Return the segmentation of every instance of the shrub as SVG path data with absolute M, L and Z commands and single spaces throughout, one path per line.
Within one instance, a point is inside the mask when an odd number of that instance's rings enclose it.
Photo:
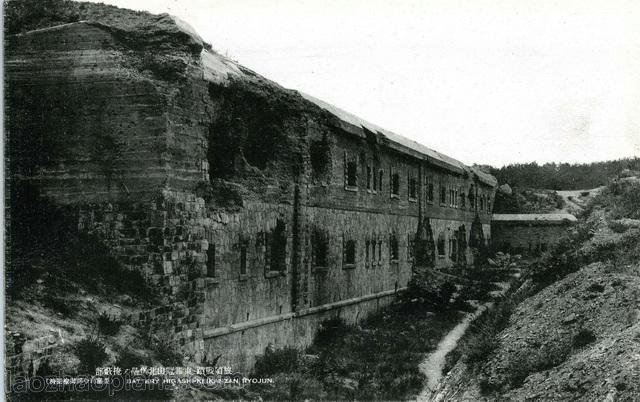
M 550 369 L 563 363 L 568 357 L 570 350 L 569 345 L 559 344 L 548 344 L 543 346 L 538 350 L 528 354 L 523 354 L 519 353 L 513 356 L 509 361 L 505 370 L 507 383 L 513 388 L 519 388 L 530 374 Z
M 496 339 L 494 331 L 486 326 L 484 326 L 473 334 L 466 343 L 464 348 L 464 353 L 470 363 L 481 363 L 487 360 L 491 354 L 495 351 L 499 344 L 498 340 Z
M 258 357 L 254 369 L 254 376 L 259 377 L 267 377 L 279 373 L 295 372 L 301 364 L 300 351 L 294 347 L 285 347 L 280 349 L 276 349 L 271 347 L 267 347 L 264 354 Z
M 640 218 L 640 182 L 631 182 L 627 184 L 621 198 L 620 209 L 620 213 L 625 217 L 636 219 Z
M 6 15 L 6 34 L 15 34 L 24 31 L 41 27 L 78 21 L 79 16 L 72 6 L 68 6 L 69 0 L 41 0 L 37 1 L 31 0 L 25 1 L 11 1 L 7 2 L 5 11 Z
M 617 219 L 625 217 L 635 219 L 640 218 L 640 185 L 640 181 L 634 180 L 619 180 L 610 183 L 599 195 L 594 198 L 593 204 L 600 205 L 607 209 L 612 211 L 613 217 Z
M 467 276 L 470 280 L 479 282 L 483 282 L 481 286 L 494 286 L 488 282 L 495 282 L 504 281 L 508 279 L 510 273 L 508 269 L 504 268 L 495 268 L 487 266 L 483 266 L 478 269 L 472 269 L 467 272 Z
M 467 334 L 461 341 L 459 345 L 460 354 L 466 356 L 469 362 L 475 366 L 479 366 L 489 358 L 499 345 L 499 341 L 498 334 L 508 325 L 510 317 L 516 305 L 516 301 L 512 299 L 506 299 L 492 309 L 487 309 L 471 324 Z
M 79 370 L 79 374 L 91 374 L 95 373 L 95 369 L 105 362 L 108 358 L 105 345 L 95 337 L 87 337 L 77 342 L 74 346 L 74 352 L 80 361 Z
M 452 296 L 455 292 L 456 288 L 454 284 L 446 280 L 436 276 L 428 272 L 415 273 L 409 282 L 407 290 L 403 293 L 403 298 L 405 302 L 405 306 L 410 309 L 416 309 L 420 310 L 429 309 L 442 312 L 448 308 Z
M 47 292 L 42 299 L 43 306 L 50 308 L 55 311 L 60 313 L 66 317 L 70 317 L 74 315 L 78 310 L 78 304 L 64 298 L 52 295 L 52 292 Z
M 640 231 L 627 231 L 623 236 L 619 245 L 619 249 L 624 251 L 621 253 L 616 253 L 616 262 L 619 264 L 632 264 L 637 262 L 640 258 Z
M 563 278 L 567 275 L 578 270 L 583 262 L 577 253 L 580 234 L 577 238 L 571 239 L 566 237 L 561 239 L 546 253 L 542 257 L 532 268 L 533 268 L 529 274 L 530 278 L 539 290 Z
M 322 348 L 330 345 L 337 340 L 344 337 L 349 331 L 350 327 L 340 318 L 331 318 L 333 319 L 326 320 L 322 322 L 316 334 L 314 341 L 314 346 Z
M 384 307 L 377 313 L 363 320 L 357 325 L 348 325 L 338 317 L 323 322 L 312 345 L 304 352 L 291 348 L 276 349 L 270 348 L 257 361 L 252 376 L 268 376 L 275 380 L 275 384 L 254 384 L 249 388 L 265 400 L 301 400 L 308 399 L 331 400 L 403 400 L 421 390 L 424 376 L 418 371 L 418 364 L 425 358 L 425 353 L 433 350 L 442 336 L 454 326 L 459 317 L 452 318 L 451 314 L 458 314 L 449 310 L 444 314 L 430 315 L 427 320 L 422 312 L 410 313 L 399 303 Z
M 164 386 L 157 384 L 149 384 L 143 389 L 125 389 L 116 391 L 114 395 L 109 395 L 110 398 L 118 400 L 172 400 L 174 396 L 170 387 Z M 152 359 L 139 353 L 128 347 L 119 352 L 119 354 L 113 366 L 123 369 L 123 374 L 125 381 L 130 379 L 134 376 L 129 372 L 125 370 L 145 366 L 149 367 L 154 365 Z M 147 375 L 143 378 L 147 379 L 153 376 Z M 106 399 L 106 396 L 101 396 L 101 399 Z M 138 381 L 142 378 L 137 377 Z
M 496 291 L 501 289 L 501 287 L 493 283 L 489 282 L 480 282 L 464 287 L 460 292 L 460 298 L 464 300 L 474 300 L 487 301 L 492 299 L 490 292 Z
M 423 384 L 423 375 L 416 370 L 416 372 L 406 372 L 398 376 L 392 380 L 387 392 L 390 395 L 405 395 L 412 391 L 416 389 L 421 389 Z
M 148 366 L 152 366 L 152 361 L 147 357 L 141 355 L 132 350 L 132 349 L 128 347 L 121 351 L 114 365 L 123 369 L 129 369 L 139 367 L 144 365 Z
M 591 330 L 582 328 L 573 338 L 572 345 L 576 348 L 581 348 L 595 341 L 596 340 L 596 336 Z
M 156 360 L 158 360 L 163 366 L 168 367 L 180 366 L 183 362 L 183 356 L 178 350 L 174 343 L 170 341 L 169 337 L 155 337 L 151 342 L 151 347 L 154 352 Z
M 613 220 L 608 223 L 608 226 L 613 232 L 618 233 L 623 233 L 627 231 L 628 227 L 621 222 L 616 220 Z
M 526 379 L 531 373 L 535 371 L 532 365 L 530 360 L 526 357 L 519 355 L 514 357 L 508 362 L 506 370 L 507 374 L 507 380 L 509 384 L 512 388 L 517 388 L 521 387 Z
M 455 348 L 455 349 L 448 353 L 445 357 L 445 362 L 442 370 L 442 374 L 445 375 L 449 373 L 453 368 L 460 358 L 461 357 L 461 353 L 459 348 Z
M 112 336 L 117 334 L 122 324 L 122 321 L 109 315 L 105 311 L 99 315 L 97 322 L 99 332 L 104 335 Z
M 575 236 L 571 239 L 577 244 L 586 241 L 592 238 L 594 234 L 597 227 L 595 221 L 588 221 L 578 225 L 576 229 Z
M 481 395 L 487 396 L 488 395 L 494 392 L 499 390 L 501 388 L 500 384 L 498 384 L 494 381 L 492 381 L 488 378 L 481 376 L 478 382 L 480 390 Z

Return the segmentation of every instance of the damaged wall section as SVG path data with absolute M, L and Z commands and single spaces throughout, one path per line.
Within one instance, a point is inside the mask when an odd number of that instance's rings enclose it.
M 354 323 L 389 302 L 410 280 L 418 244 L 430 247 L 424 259 L 432 269 L 472 263 L 471 227 L 478 224 L 487 242 L 495 183 L 471 168 L 361 121 L 321 102 L 283 88 L 211 51 L 199 38 L 169 18 L 161 17 L 127 27 L 107 23 L 80 22 L 11 37 L 8 53 L 8 106 L 17 112 L 8 125 L 12 172 L 38 187 L 50 200 L 76 208 L 80 230 L 100 237 L 117 259 L 132 270 L 139 270 L 160 293 L 164 305 L 132 319 L 157 331 L 167 331 L 196 363 L 223 354 L 220 363 L 247 370 L 268 344 L 305 346 L 311 341 L 321 319 L 338 315 Z M 35 145 L 46 151 L 32 160 L 25 150 Z M 64 109 L 54 105 L 75 93 L 81 94 Z M 436 240 L 443 237 L 443 253 L 436 253 Z M 50 60 L 48 69 L 41 69 L 42 57 Z M 33 115 L 56 127 L 50 130 Z

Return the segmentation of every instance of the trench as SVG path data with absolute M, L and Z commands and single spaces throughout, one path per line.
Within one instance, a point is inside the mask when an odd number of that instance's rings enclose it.
M 466 315 L 455 327 L 444 336 L 438 344 L 435 351 L 428 355 L 424 361 L 419 366 L 419 370 L 427 377 L 427 384 L 417 398 L 417 402 L 422 402 L 431 401 L 438 388 L 439 384 L 443 377 L 443 370 L 447 354 L 455 349 L 459 341 L 466 332 L 471 323 L 483 313 L 486 309 L 490 309 L 495 304 L 492 300 L 477 307 L 475 311 Z M 493 283 L 501 288 L 488 294 L 495 299 L 505 294 L 511 286 L 511 282 L 498 282 Z M 520 272 L 511 275 L 514 279 L 520 277 Z
M 427 357 L 419 366 L 419 370 L 427 377 L 427 383 L 425 387 L 417 398 L 417 401 L 428 401 L 433 393 L 435 392 L 442 377 L 442 372 L 444 367 L 446 354 L 454 350 L 460 340 L 467 330 L 469 326 L 483 311 L 491 306 L 493 302 L 491 302 L 481 305 L 473 312 L 468 314 L 448 333 L 442 339 L 438 344 L 436 350 L 427 356 Z

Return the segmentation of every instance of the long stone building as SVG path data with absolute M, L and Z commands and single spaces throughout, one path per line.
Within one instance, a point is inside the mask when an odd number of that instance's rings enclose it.
M 494 248 L 507 252 L 515 252 L 536 255 L 550 248 L 567 236 L 577 222 L 577 218 L 573 214 L 563 213 L 550 213 L 548 214 L 494 214 L 492 218 L 492 244 Z
M 491 209 L 496 182 L 492 176 L 296 91 L 287 90 L 213 51 L 190 27 L 173 17 L 137 13 L 121 18 L 74 22 L 7 37 L 6 60 L 8 157 L 12 192 L 32 185 L 44 197 L 71 210 L 80 231 L 98 236 L 123 266 L 141 271 L 163 297 L 163 306 L 132 317 L 132 322 L 150 322 L 157 330 L 167 331 L 196 362 L 222 354 L 222 360 L 237 368 L 248 368 L 267 345 L 309 345 L 321 320 L 337 316 L 353 323 L 386 304 L 409 282 L 417 253 L 434 268 L 473 263 L 473 250 L 490 240 Z

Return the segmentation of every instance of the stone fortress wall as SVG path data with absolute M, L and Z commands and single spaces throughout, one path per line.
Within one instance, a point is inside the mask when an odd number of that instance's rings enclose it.
M 413 240 L 421 224 L 429 234 L 435 268 L 472 263 L 472 235 L 490 242 L 491 207 L 496 183 L 491 176 L 308 97 L 278 86 L 212 51 L 199 37 L 169 16 L 161 14 L 127 26 L 84 21 L 20 34 L 7 39 L 6 68 L 9 162 L 14 192 L 27 185 L 37 187 L 43 196 L 74 211 L 79 229 L 99 236 L 123 265 L 143 271 L 164 298 L 161 307 L 132 318 L 133 323 L 150 323 L 153 329 L 169 332 L 188 355 L 198 362 L 222 355 L 220 363 L 247 370 L 268 345 L 309 345 L 321 320 L 337 316 L 354 323 L 392 300 L 411 278 L 414 254 Z
M 541 253 L 556 244 L 572 230 L 577 221 L 576 217 L 570 214 L 558 213 L 554 214 L 494 214 L 492 222 L 492 245 L 495 249 L 507 252 L 528 254 L 533 255 Z

